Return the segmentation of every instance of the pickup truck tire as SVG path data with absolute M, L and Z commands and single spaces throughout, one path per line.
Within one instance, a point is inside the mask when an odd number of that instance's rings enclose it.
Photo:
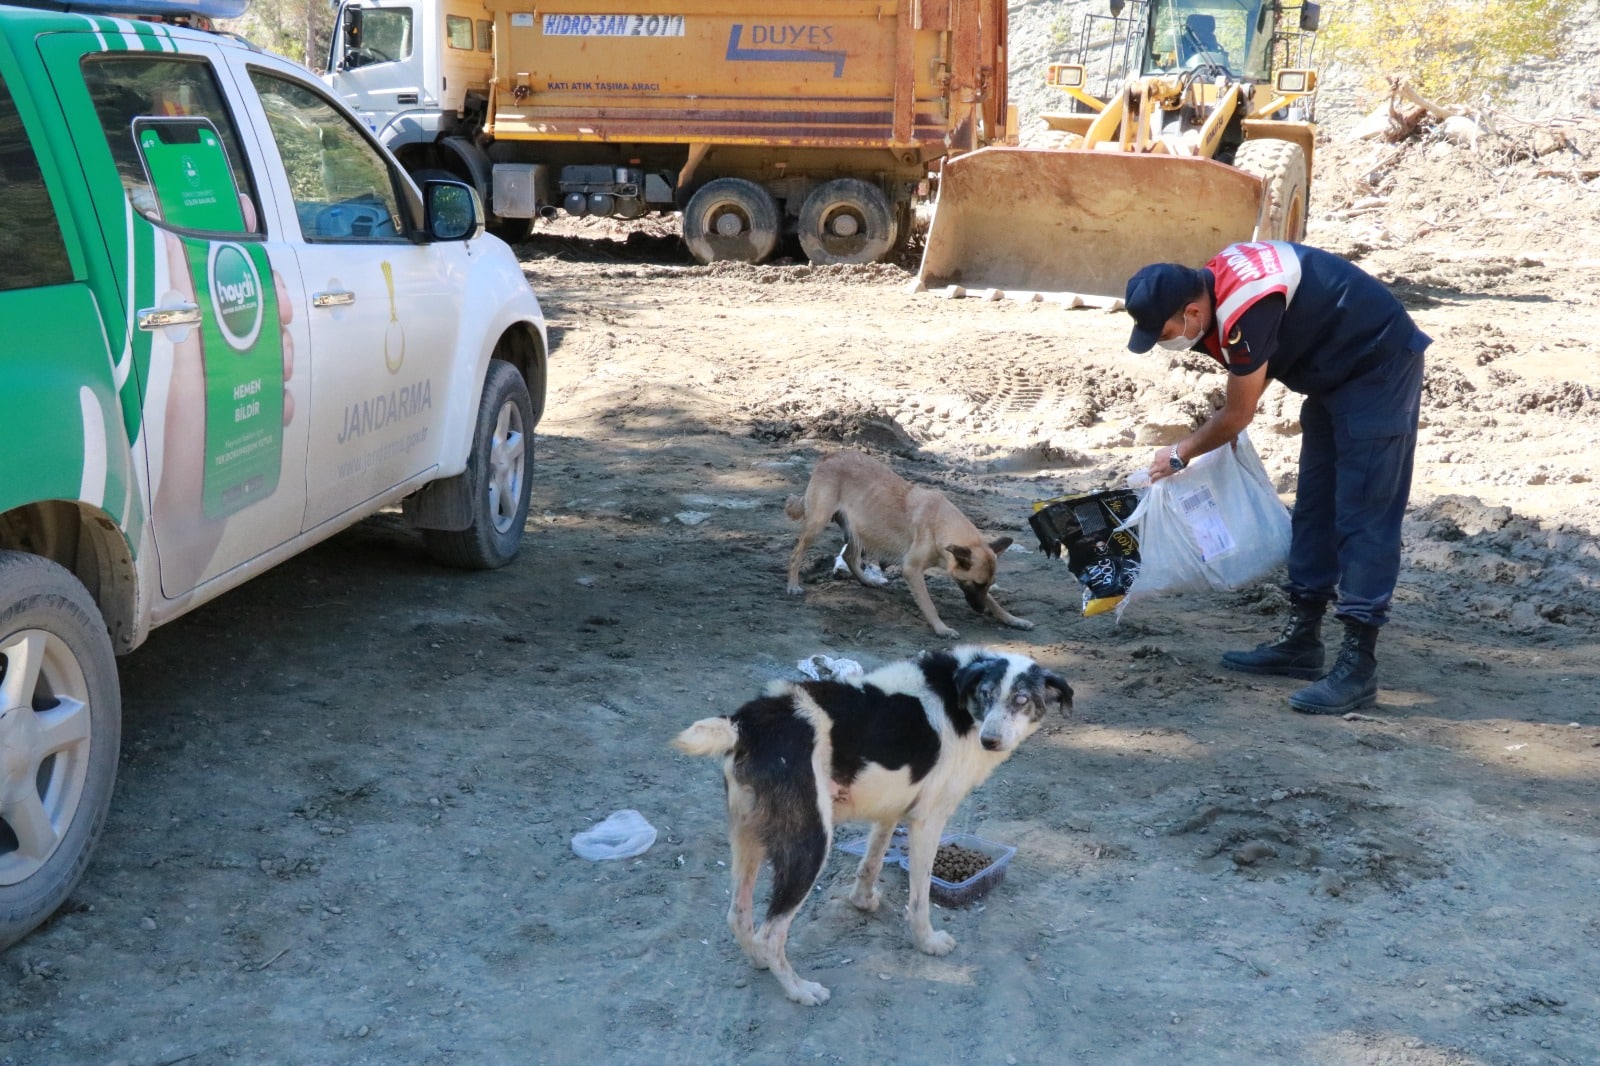
M 811 192 L 802 203 L 798 224 L 798 234 L 801 246 L 812 264 L 859 264 L 881 261 L 895 248 L 899 227 L 895 210 L 881 188 L 859 179 L 841 178 L 823 183 Z
M 115 657 L 103 618 L 86 588 L 68 570 L 44 558 L 20 552 L 0 551 L 0 949 L 8 947 L 43 922 L 65 901 L 85 871 L 95 843 L 103 829 L 114 786 L 120 744 L 121 710 Z
M 525 381 L 515 367 L 501 359 L 490 360 L 475 426 L 472 450 L 469 456 L 467 473 L 473 483 L 471 524 L 462 530 L 422 530 L 424 546 L 432 557 L 447 566 L 479 570 L 494 569 L 507 564 L 518 554 L 530 501 L 534 422 L 531 399 Z
M 779 211 L 775 200 L 762 186 L 741 178 L 716 178 L 694 192 L 683 211 L 682 230 L 686 245 L 697 260 L 703 264 L 724 260 L 758 263 L 764 261 L 776 247 L 780 234 Z

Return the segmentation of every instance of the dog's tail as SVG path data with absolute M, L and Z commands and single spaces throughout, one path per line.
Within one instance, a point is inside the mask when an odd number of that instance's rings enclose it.
M 784 509 L 786 516 L 793 521 L 800 521 L 804 519 L 806 511 L 804 495 L 792 494 L 787 497 Z
M 703 756 L 722 756 L 733 750 L 737 742 L 738 730 L 729 717 L 710 717 L 695 722 L 671 741 L 672 746 L 685 754 Z

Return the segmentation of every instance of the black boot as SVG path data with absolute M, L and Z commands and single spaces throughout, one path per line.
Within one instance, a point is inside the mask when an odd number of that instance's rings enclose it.
M 1253 651 L 1230 651 L 1223 654 L 1221 662 L 1225 668 L 1246 673 L 1277 675 L 1312 680 L 1322 677 L 1325 654 L 1320 632 L 1326 601 L 1292 598 L 1291 615 L 1277 641 L 1259 644 Z
M 1314 684 L 1291 695 L 1288 699 L 1293 710 L 1306 714 L 1337 715 L 1375 704 L 1377 687 L 1375 676 L 1375 645 L 1378 633 L 1377 626 L 1342 618 L 1345 629 L 1345 636 L 1336 663 L 1326 676 Z

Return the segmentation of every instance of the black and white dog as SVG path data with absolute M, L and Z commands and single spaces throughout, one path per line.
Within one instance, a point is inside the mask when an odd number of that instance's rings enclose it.
M 770 968 L 791 1000 L 810 1006 L 828 1001 L 828 988 L 798 977 L 785 955 L 789 925 L 821 872 L 836 822 L 865 821 L 873 824 L 850 899 L 860 910 L 875 911 L 881 902 L 876 882 L 897 821 L 906 820 L 909 830 L 909 923 L 917 946 L 927 954 L 944 955 L 954 947 L 953 937 L 930 926 L 929 881 L 943 826 L 963 799 L 1038 728 L 1049 711 L 1071 712 L 1073 691 L 1064 680 L 1022 656 L 965 645 L 886 666 L 852 681 L 776 682 L 730 716 L 700 719 L 672 741 L 685 754 L 724 757 L 734 894 L 727 921 L 746 955 L 757 968 Z M 773 862 L 773 889 L 766 919 L 758 930 L 753 923 L 753 888 L 764 858 Z

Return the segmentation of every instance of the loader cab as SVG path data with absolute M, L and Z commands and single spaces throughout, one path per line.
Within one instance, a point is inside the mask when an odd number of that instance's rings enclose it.
M 1231 80 L 1257 82 L 1269 80 L 1279 5 L 1273 0 L 1155 0 L 1148 5 L 1141 73 L 1146 75 L 1194 73 L 1209 80 L 1226 74 Z
M 1142 34 L 1140 69 L 1142 75 L 1198 74 L 1210 81 L 1225 74 L 1230 80 L 1269 85 L 1276 70 L 1310 64 L 1315 32 L 1320 26 L 1320 5 L 1313 0 L 1297 3 L 1267 0 L 1111 0 L 1113 18 L 1138 20 L 1132 34 Z

